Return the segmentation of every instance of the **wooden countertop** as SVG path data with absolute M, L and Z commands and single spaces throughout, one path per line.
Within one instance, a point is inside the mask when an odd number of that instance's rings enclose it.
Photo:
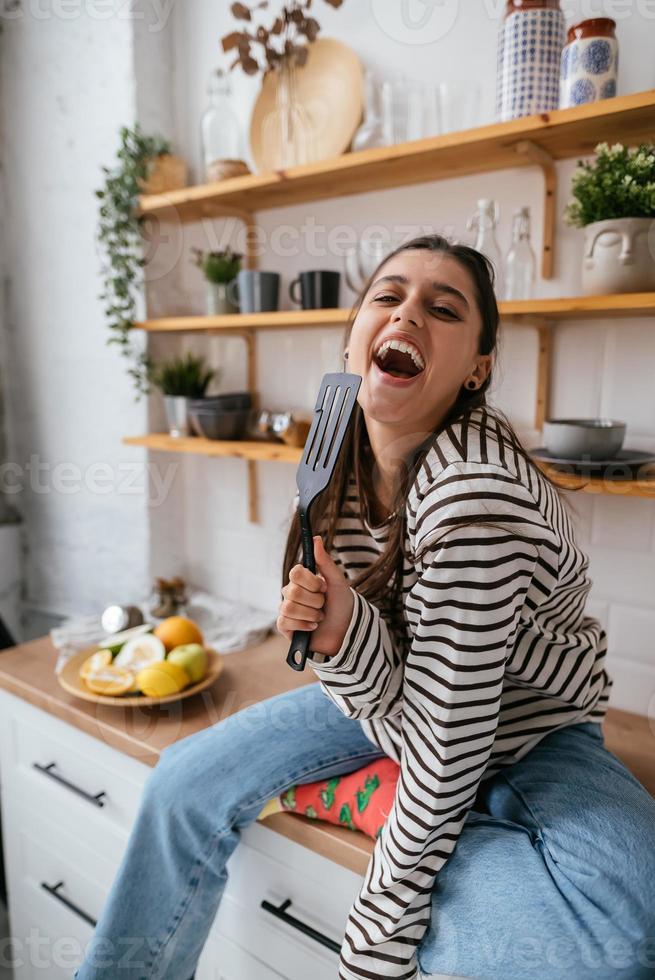
M 0 652 L 0 687 L 88 734 L 148 765 L 154 766 L 162 750 L 168 745 L 211 725 L 249 705 L 283 692 L 317 682 L 316 676 L 308 664 L 303 672 L 292 670 L 285 662 L 289 643 L 278 634 L 271 634 L 261 644 L 225 656 L 222 673 L 211 687 L 188 699 L 155 707 L 116 707 L 86 702 L 71 695 L 59 685 L 54 670 L 57 654 L 48 636 Z M 269 828 L 359 874 L 364 874 L 374 845 L 364 834 L 290 813 L 269 815 L 263 822 Z
M 249 705 L 283 692 L 317 682 L 316 676 L 308 665 L 302 673 L 291 670 L 285 661 L 289 643 L 280 635 L 272 634 L 261 644 L 226 656 L 223 670 L 214 685 L 192 698 L 156 707 L 124 708 L 99 705 L 77 699 L 59 686 L 54 671 L 57 654 L 48 637 L 0 651 L 0 687 L 92 736 L 146 764 L 155 766 L 161 750 L 171 743 L 209 726 Z M 284 813 L 270 815 L 263 821 L 269 828 L 359 874 L 364 875 L 374 844 L 364 834 L 295 814 Z M 610 708 L 603 727 L 607 748 L 618 756 L 650 792 L 655 796 L 655 723 L 644 717 Z

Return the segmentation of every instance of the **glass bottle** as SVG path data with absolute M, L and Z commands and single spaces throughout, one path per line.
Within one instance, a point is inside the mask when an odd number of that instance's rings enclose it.
M 477 200 L 477 209 L 467 223 L 467 230 L 475 230 L 477 234 L 474 247 L 488 258 L 492 263 L 495 275 L 494 284 L 494 289 L 497 300 L 504 298 L 503 268 L 502 255 L 496 236 L 496 230 L 499 214 L 499 210 L 497 202 L 491 199 L 482 198 Z
M 217 68 L 212 72 L 207 90 L 209 105 L 201 117 L 201 142 L 204 171 L 204 179 L 208 181 L 219 179 L 226 161 L 239 161 L 243 159 L 241 130 L 237 116 L 232 107 L 232 92 L 229 80 L 223 69 Z
M 513 222 L 512 243 L 507 255 L 505 269 L 505 299 L 510 300 L 529 299 L 533 297 L 536 268 L 536 257 L 530 242 L 530 213 L 528 207 L 523 207 L 515 212 Z
M 353 152 L 383 145 L 382 113 L 380 101 L 380 87 L 374 73 L 370 69 L 366 69 L 364 77 L 364 99 L 365 103 L 364 120 L 354 135 L 351 146 Z

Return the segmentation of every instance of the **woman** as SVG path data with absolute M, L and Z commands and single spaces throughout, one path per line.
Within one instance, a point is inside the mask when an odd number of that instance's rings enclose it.
M 604 745 L 600 726 L 612 684 L 604 669 L 606 637 L 598 622 L 585 614 L 588 560 L 575 543 L 571 522 L 554 485 L 533 465 L 504 417 L 486 407 L 498 322 L 491 266 L 478 252 L 433 235 L 406 242 L 381 263 L 358 300 L 349 330 L 348 364 L 362 379 L 356 412 L 332 482 L 312 510 L 318 573 L 301 567 L 297 521 L 293 521 L 285 555 L 278 631 L 289 640 L 296 628 L 313 630 L 311 665 L 320 681 L 254 706 L 166 749 L 149 780 L 126 854 L 79 977 L 184 980 L 192 975 L 226 883 L 225 865 L 243 827 L 256 819 L 266 801 L 289 786 L 353 771 L 386 754 L 400 766 L 394 801 L 347 922 L 338 971 L 342 980 L 418 977 L 418 970 L 491 980 L 645 978 L 655 968 L 655 802 Z M 117 955 L 131 938 L 131 957 Z

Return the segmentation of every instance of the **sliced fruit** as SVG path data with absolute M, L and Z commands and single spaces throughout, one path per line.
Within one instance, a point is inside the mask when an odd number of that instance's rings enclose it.
M 94 693 L 111 696 L 118 696 L 128 692 L 132 687 L 134 680 L 134 676 L 131 671 L 113 665 L 109 665 L 89 673 L 85 680 L 86 684 Z
M 111 664 L 112 660 L 112 653 L 107 649 L 97 651 L 86 659 L 81 666 L 79 670 L 79 677 L 86 681 L 87 676 L 93 671 L 100 670 L 101 668 Z
M 175 647 L 167 656 L 168 661 L 180 665 L 187 673 L 192 683 L 197 683 L 204 677 L 207 669 L 207 653 L 202 645 L 195 643 Z
M 166 652 L 164 645 L 161 640 L 152 633 L 137 636 L 125 643 L 113 661 L 115 665 L 132 670 L 135 673 L 155 662 L 161 661 L 165 658 Z
M 189 619 L 181 616 L 173 616 L 164 620 L 155 628 L 154 635 L 163 641 L 166 651 L 170 651 L 179 646 L 194 643 L 202 645 L 203 641 L 203 635 L 196 623 Z
M 113 655 L 120 651 L 124 644 L 133 638 L 151 632 L 154 628 L 152 624 L 142 624 L 119 633 L 113 634 L 108 636 L 98 644 L 100 649 L 108 649 Z
M 175 663 L 164 660 L 153 664 L 141 670 L 136 677 L 138 687 L 147 697 L 164 697 L 179 692 L 190 683 L 189 675 L 182 667 Z

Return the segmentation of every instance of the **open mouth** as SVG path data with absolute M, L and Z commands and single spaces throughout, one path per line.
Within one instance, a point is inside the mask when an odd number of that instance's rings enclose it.
M 398 379 L 407 380 L 415 377 L 422 373 L 424 369 L 418 365 L 410 353 L 393 348 L 388 348 L 379 355 L 374 357 L 374 361 L 382 373 Z

